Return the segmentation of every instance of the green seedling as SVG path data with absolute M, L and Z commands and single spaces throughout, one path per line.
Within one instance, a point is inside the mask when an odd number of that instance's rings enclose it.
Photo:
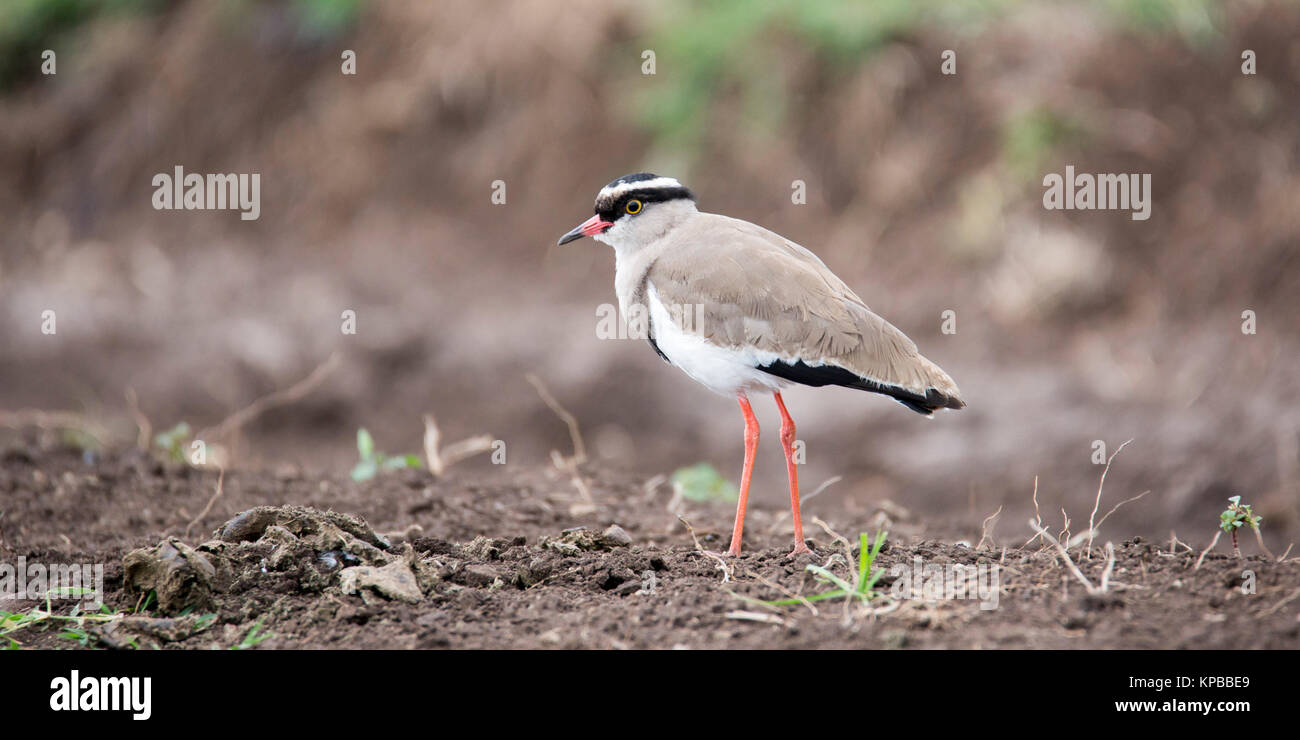
M 406 468 L 419 468 L 423 466 L 419 456 L 411 454 L 406 455 L 390 456 L 376 450 L 373 438 L 365 428 L 360 428 L 357 433 L 357 446 L 360 459 L 351 472 L 352 479 L 357 482 L 361 482 L 372 479 L 382 470 L 390 470 Z
M 772 606 L 786 606 L 839 598 L 850 598 L 866 603 L 878 595 L 873 589 L 878 580 L 883 573 L 883 569 L 873 568 L 875 561 L 887 537 L 887 533 L 878 530 L 874 544 L 866 533 L 860 533 L 859 556 L 856 571 L 850 566 L 852 583 L 837 576 L 824 567 L 813 564 L 806 565 L 806 570 L 814 574 L 822 583 L 835 587 L 827 591 L 807 597 L 768 601 L 762 602 Z
M 73 626 L 67 628 L 59 634 L 59 637 L 77 642 L 80 646 L 85 647 L 89 645 L 92 637 L 84 628 Z
M 1003 125 L 1001 148 L 1001 158 L 1010 171 L 1018 177 L 1027 180 L 1042 169 L 1054 151 L 1086 139 L 1086 132 L 1079 122 L 1059 114 L 1049 108 L 1039 107 L 1011 116 Z
M 687 500 L 703 503 L 716 502 L 736 502 L 738 498 L 738 489 L 709 463 L 700 463 L 695 465 L 679 469 L 672 474 L 671 481 L 675 492 Z
M 137 614 L 145 613 L 153 604 L 156 599 L 156 591 L 151 589 L 147 592 L 144 595 L 138 603 L 134 611 Z
M 187 443 L 191 438 L 193 434 L 191 427 L 186 422 L 182 422 L 168 430 L 157 434 L 154 438 L 154 445 L 162 451 L 168 459 L 177 462 L 186 462 L 185 452 L 187 447 Z
M 1229 498 L 1229 507 L 1220 515 L 1220 528 L 1231 534 L 1234 552 L 1234 556 L 1240 558 L 1241 554 L 1239 549 L 1237 531 L 1244 525 L 1249 525 L 1254 532 L 1263 549 L 1263 544 L 1260 529 L 1261 516 L 1254 515 L 1250 504 L 1240 504 L 1241 498 L 1240 495 Z
M 361 0 L 298 0 L 295 6 L 301 26 L 301 30 L 320 37 L 332 38 L 337 36 L 355 23 L 360 11 Z
M 83 646 L 89 645 L 92 637 L 85 629 L 85 625 L 108 623 L 123 616 L 102 604 L 98 612 L 82 613 L 80 604 L 75 604 L 68 615 L 53 614 L 52 596 L 86 596 L 94 593 L 94 589 L 74 587 L 47 590 L 45 597 L 45 610 L 34 607 L 25 612 L 11 612 L 0 610 L 0 638 L 7 640 L 6 650 L 21 649 L 22 643 L 10 635 L 25 629 L 43 625 L 59 624 L 65 625 L 59 637 L 75 640 Z
M 260 618 L 249 630 L 242 641 L 237 645 L 231 648 L 233 650 L 246 650 L 255 647 L 262 642 L 274 636 L 274 634 L 269 632 L 262 633 L 261 629 L 264 621 Z
M 208 613 L 197 616 L 195 620 L 193 632 L 196 633 L 205 631 L 211 627 L 217 621 L 218 615 L 215 613 Z M 177 618 L 183 618 L 189 616 L 194 613 L 194 606 L 187 606 L 177 614 Z

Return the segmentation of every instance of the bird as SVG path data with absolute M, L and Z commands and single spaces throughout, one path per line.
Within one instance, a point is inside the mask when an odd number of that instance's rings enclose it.
M 781 417 L 780 437 L 785 455 L 790 492 L 795 544 L 792 556 L 811 552 L 803 535 L 794 444 L 797 430 L 780 392 L 792 384 L 817 387 L 840 386 L 882 394 L 929 418 L 939 409 L 960 409 L 966 405 L 954 380 L 936 364 L 919 353 L 914 342 L 874 312 L 809 249 L 751 222 L 698 210 L 694 193 L 675 178 L 640 171 L 619 178 L 602 187 L 596 197 L 593 216 L 559 238 L 559 246 L 588 236 L 613 248 L 615 256 L 615 288 L 622 316 L 644 315 L 645 338 L 661 358 L 710 390 L 737 399 L 744 419 L 744 457 L 737 506 L 728 555 L 740 556 L 746 509 L 760 428 L 749 399 L 751 393 L 772 393 Z

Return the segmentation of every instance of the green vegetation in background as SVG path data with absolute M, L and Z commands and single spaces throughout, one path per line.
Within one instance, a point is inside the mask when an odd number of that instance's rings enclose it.
M 707 463 L 700 463 L 693 466 L 677 469 L 670 478 L 675 491 L 687 500 L 698 502 L 736 502 L 738 498 L 738 489 L 711 465 Z
M 1045 108 L 1037 107 L 1012 117 L 1004 124 L 1002 134 L 1002 160 L 1015 177 L 1024 182 L 1036 181 L 1041 176 L 1047 160 L 1052 152 L 1063 145 L 1079 143 L 1086 138 L 1086 132 L 1081 124 L 1065 116 Z
M 297 38 L 308 42 L 336 38 L 353 26 L 358 20 L 364 0 L 279 0 L 275 5 L 288 11 L 287 15 L 292 21 L 292 31 Z M 265 0 L 221 0 L 224 20 L 236 27 L 260 20 L 262 16 L 253 12 L 273 4 Z
M 1190 44 L 1203 45 L 1219 34 L 1224 22 L 1222 4 L 1214 0 L 1105 0 L 1105 8 L 1109 15 L 1131 29 L 1151 33 L 1174 33 Z
M 146 15 L 160 12 L 176 4 L 175 0 L 0 0 L 0 90 L 8 89 L 18 80 L 39 75 L 42 52 L 47 48 L 61 54 L 65 47 L 60 44 L 61 36 L 97 18 L 113 15 Z M 286 4 L 297 18 L 297 30 L 307 38 L 332 38 L 351 26 L 359 16 L 363 0 L 287 0 Z M 225 9 L 240 15 L 257 4 L 251 0 L 221 0 Z
M 356 22 L 362 4 L 361 0 L 295 0 L 296 10 L 305 30 L 312 31 L 316 36 L 331 37 L 336 36 Z
M 875 0 L 871 2 L 844 3 L 819 0 L 718 0 L 711 2 L 687 3 L 663 12 L 664 23 L 642 43 L 656 52 L 656 83 L 637 107 L 637 118 L 662 144 L 691 146 L 697 143 L 709 102 L 720 91 L 738 91 L 748 120 L 771 134 L 784 119 L 787 106 L 781 80 L 773 66 L 772 41 L 783 35 L 805 44 L 833 69 L 848 69 L 898 37 L 926 25 L 948 26 L 980 21 L 995 15 L 1015 0 L 968 0 L 960 3 L 941 0 Z
M 925 28 L 976 30 L 1005 16 L 1009 9 L 1029 4 L 1021 0 L 869 0 L 865 2 L 835 2 L 831 0 L 714 0 L 710 2 L 680 2 L 674 7 L 662 7 L 657 15 L 663 19 L 654 30 L 636 43 L 656 52 L 656 73 L 644 94 L 635 102 L 634 117 L 653 137 L 660 149 L 694 151 L 707 128 L 708 107 L 715 96 L 726 92 L 739 95 L 746 119 L 756 132 L 775 136 L 783 128 L 789 107 L 778 42 L 791 39 L 806 46 L 833 73 L 859 66 L 890 42 Z M 1222 24 L 1222 9 L 1212 0 L 1106 0 L 1095 5 L 1102 17 L 1126 29 L 1155 34 L 1173 33 L 1196 45 L 1216 35 Z M 1035 137 L 1055 136 L 1051 122 L 1038 118 L 1011 132 L 1013 157 L 1031 156 Z
M 164 6 L 164 0 L 0 0 L 0 89 L 6 89 L 18 79 L 39 73 L 42 52 L 48 48 L 59 50 L 55 41 L 60 34 L 78 26 L 96 16 L 118 13 L 145 13 Z
M 185 422 L 181 422 L 170 429 L 155 435 L 153 442 L 154 446 L 160 450 L 166 458 L 176 462 L 186 462 L 186 452 L 193 434 L 191 427 Z
M 408 468 L 421 468 L 422 464 L 419 456 L 410 454 L 406 455 L 390 456 L 377 450 L 372 436 L 364 427 L 357 431 L 357 446 L 360 459 L 351 472 L 352 479 L 357 482 L 363 482 L 372 479 L 381 471 Z

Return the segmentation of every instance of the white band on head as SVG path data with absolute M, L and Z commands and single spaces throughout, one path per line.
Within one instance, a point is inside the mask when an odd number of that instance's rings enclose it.
M 682 188 L 680 182 L 674 178 L 661 176 L 653 179 L 629 182 L 623 182 L 613 186 L 607 186 L 600 191 L 597 199 L 616 199 L 623 194 L 634 190 L 655 189 Z

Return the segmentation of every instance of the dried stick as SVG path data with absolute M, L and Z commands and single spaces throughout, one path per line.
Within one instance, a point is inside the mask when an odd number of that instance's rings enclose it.
M 817 517 L 812 517 L 811 521 L 819 526 L 835 541 L 842 543 L 844 550 L 844 557 L 846 566 L 853 580 L 853 589 L 845 589 L 846 597 L 843 601 L 843 623 L 847 626 L 851 621 L 851 611 L 853 599 L 850 592 L 855 591 L 863 579 L 867 578 L 870 574 L 858 573 L 852 552 L 852 544 L 844 537 L 835 532 L 826 522 Z M 828 560 L 824 568 L 828 569 L 832 560 Z
M 1200 568 L 1205 557 L 1215 546 L 1219 540 L 1223 530 L 1216 530 L 1215 534 L 1210 544 L 1199 556 L 1194 567 L 1194 571 Z
M 1289 595 L 1284 598 L 1276 604 L 1265 611 L 1261 612 L 1261 616 L 1269 616 L 1275 613 L 1287 604 L 1299 597 L 1300 597 L 1300 589 L 1296 589 Z
M 851 572 L 854 572 L 854 559 L 852 555 L 852 544 L 848 539 L 837 533 L 824 521 L 817 517 L 812 517 L 811 521 L 816 524 L 821 528 L 832 538 L 832 542 L 840 542 L 844 548 L 845 558 Z
M 460 461 L 492 449 L 493 439 L 490 435 L 479 435 L 458 441 L 440 449 L 441 433 L 432 414 L 424 414 L 423 419 L 424 426 L 423 447 L 428 468 L 433 475 L 442 476 L 446 469 Z
M 129 411 L 138 428 L 137 441 L 137 448 L 147 451 L 151 448 L 152 426 L 150 421 L 140 408 L 137 394 L 133 388 L 127 387 L 125 391 L 125 396 Z
M 215 427 L 206 428 L 196 438 L 201 439 L 205 438 L 223 440 L 232 432 L 236 431 L 268 410 L 297 401 L 309 394 L 321 384 L 337 369 L 340 359 L 340 354 L 334 351 L 323 363 L 319 365 L 304 379 L 286 389 L 274 392 L 256 400 L 244 408 L 230 415 Z
M 580 473 L 575 458 L 564 458 L 557 450 L 552 450 L 551 453 L 553 465 L 560 471 L 569 473 L 573 484 L 586 504 L 591 507 L 595 506 L 593 497 L 589 488 Z
M 204 517 L 210 513 L 216 502 L 223 494 L 224 468 L 219 468 L 219 477 L 216 489 L 201 512 L 187 525 L 184 534 L 184 539 L 188 541 L 191 531 Z
M 776 615 L 744 610 L 733 610 L 724 615 L 728 619 L 750 621 L 785 626 L 785 620 Z
M 975 548 L 977 551 L 982 547 L 986 539 L 991 541 L 991 532 L 990 521 L 995 519 L 1001 512 L 1003 507 L 1000 504 L 999 509 L 982 521 L 982 532 L 981 537 Z M 996 542 L 993 542 L 994 546 L 996 546 Z M 993 525 L 997 524 L 994 520 Z
M 801 495 L 801 507 L 823 492 L 832 485 L 842 480 L 843 476 L 837 475 L 824 481 L 810 493 L 806 495 Z M 792 516 L 791 512 L 787 511 L 783 511 L 777 515 L 768 529 L 769 534 L 775 533 L 784 523 L 786 519 Z
M 1086 555 L 1090 560 L 1093 540 L 1096 529 L 1094 522 L 1095 517 L 1100 505 L 1100 501 L 1105 480 L 1111 465 L 1116 456 L 1133 440 L 1129 439 L 1120 445 L 1108 459 L 1100 479 L 1094 507 L 1089 520 L 1089 525 L 1088 542 L 1086 551 Z
M 1140 499 L 1152 491 L 1148 490 L 1123 501 L 1117 504 L 1104 515 L 1095 525 L 1098 530 L 1107 518 L 1124 505 Z
M 1038 476 L 1035 476 L 1032 498 L 1035 510 L 1035 516 L 1036 528 L 1041 528 L 1042 524 L 1041 514 L 1039 508 L 1039 504 L 1037 500 L 1038 482 Z M 1027 546 L 1040 536 L 1036 533 L 1022 545 L 1021 549 Z
M 1258 527 L 1252 527 L 1252 529 L 1262 552 L 1266 554 L 1268 558 L 1275 561 L 1280 560 L 1273 555 L 1273 554 L 1264 544 L 1261 533 Z
M 576 464 L 581 465 L 587 461 L 584 442 L 580 432 L 577 419 L 569 412 L 552 396 L 543 383 L 536 375 L 529 373 L 524 376 L 534 387 L 545 404 L 558 416 L 563 420 L 568 427 L 574 450 L 573 458 Z
M 1194 548 L 1178 539 L 1175 531 L 1171 530 L 1171 539 L 1170 544 L 1171 548 L 1170 553 L 1172 555 L 1177 555 L 1177 546 L 1181 546 L 1191 552 L 1195 552 Z
M 781 592 L 791 599 L 797 600 L 811 611 L 814 616 L 818 616 L 819 612 L 815 605 L 803 596 L 797 594 L 778 583 L 765 578 L 758 574 L 754 574 L 755 579 L 764 584 Z
M 1100 580 L 1100 590 L 1103 594 L 1108 591 L 1109 581 L 1111 575 L 1116 561 L 1113 544 L 1109 540 L 1106 544 L 1107 561 Z
M 1089 593 L 1097 593 L 1097 589 L 1076 566 L 1063 545 L 1045 529 L 1030 520 L 1028 525 L 1040 534 L 1043 538 L 1054 546 L 1066 566 L 1071 572 L 1085 587 Z
M 714 560 L 717 564 L 718 569 L 723 572 L 723 578 L 722 583 L 727 583 L 731 578 L 731 573 L 724 559 L 717 554 L 704 549 L 699 541 L 693 528 L 685 518 L 679 516 L 678 518 L 685 527 L 692 538 L 696 551 Z

